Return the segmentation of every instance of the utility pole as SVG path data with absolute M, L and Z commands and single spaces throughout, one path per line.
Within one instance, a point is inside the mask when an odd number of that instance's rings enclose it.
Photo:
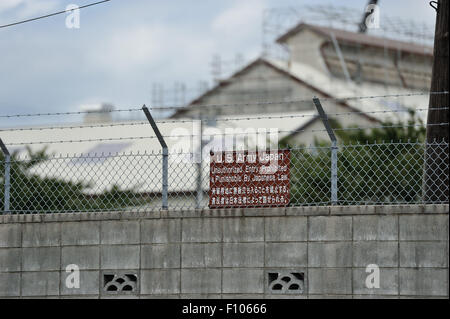
M 448 202 L 448 185 L 449 181 L 448 170 L 448 147 L 442 144 L 443 141 L 448 144 L 449 140 L 448 125 L 433 125 L 431 124 L 449 123 L 449 94 L 430 94 L 426 136 L 427 143 L 425 165 L 424 188 L 424 202 Z M 434 49 L 433 56 L 434 58 L 432 71 L 431 92 L 438 92 L 449 91 L 449 76 L 448 72 L 449 64 L 449 27 L 448 29 L 449 4 L 449 0 L 432 1 L 430 5 L 433 3 L 437 13 L 435 30 Z

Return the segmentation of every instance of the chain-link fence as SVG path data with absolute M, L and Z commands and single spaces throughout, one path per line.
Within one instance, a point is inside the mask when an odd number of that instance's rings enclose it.
M 245 152 L 246 160 L 238 161 L 239 152 L 219 152 L 223 159 L 218 161 L 214 156 L 204 157 L 200 160 L 193 154 L 170 153 L 168 163 L 168 209 L 177 210 L 237 207 L 346 205 L 361 204 L 367 205 L 394 204 L 448 203 L 448 142 L 427 144 L 417 142 L 397 143 L 337 145 L 337 177 L 332 177 L 332 147 L 295 147 L 274 153 L 286 156 L 281 160 L 264 162 L 250 161 L 251 153 Z M 0 159 L 1 210 L 7 213 L 35 213 L 103 211 L 148 211 L 162 209 L 162 154 L 144 154 L 81 155 L 77 157 L 50 157 L 40 154 L 27 158 L 20 158 L 13 155 L 8 160 L 4 155 Z M 234 154 L 234 158 L 227 162 L 227 154 Z M 338 198 L 332 198 L 334 186 Z M 257 156 L 270 153 L 260 151 Z M 432 190 L 425 193 L 425 187 Z M 331 181 L 336 178 L 335 186 Z

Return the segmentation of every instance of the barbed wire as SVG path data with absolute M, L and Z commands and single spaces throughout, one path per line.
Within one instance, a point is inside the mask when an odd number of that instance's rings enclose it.
M 127 152 L 97 152 L 54 154 L 56 153 L 48 154 L 47 160 L 70 159 L 95 159 L 108 158 L 112 156 L 117 157 L 142 157 L 152 155 L 161 155 L 163 154 L 161 149 L 154 149 L 150 150 L 131 150 Z M 432 142 L 428 142 L 408 139 L 407 141 L 399 140 L 366 141 L 366 142 L 357 141 L 351 142 L 352 141 L 336 145 L 343 150 L 347 148 L 368 147 L 392 145 L 417 146 L 447 146 L 450 144 L 443 139 L 442 141 L 435 140 Z M 291 151 L 302 150 L 330 150 L 330 146 L 316 145 L 312 144 L 308 145 L 284 144 L 283 149 L 290 149 Z M 190 155 L 194 155 L 198 154 L 198 150 L 187 151 L 182 149 L 171 149 L 168 154 L 169 156 Z M 27 154 L 21 154 L 15 156 L 10 162 L 28 160 L 39 162 L 43 159 L 38 158 L 34 159 Z M 232 150 L 237 152 L 252 152 L 256 151 L 261 152 L 269 152 L 274 150 L 265 148 L 264 150 L 256 150 L 252 149 L 240 150 Z M 210 151 L 217 152 L 230 152 L 231 150 L 217 150 L 212 147 Z M 206 161 L 204 164 L 207 165 Z
M 305 102 L 312 102 L 312 98 L 308 99 L 296 99 L 280 101 L 254 102 L 243 103 L 223 104 L 192 104 L 187 106 L 183 108 L 179 106 L 150 107 L 149 110 L 180 110 L 187 111 L 205 108 L 217 108 L 224 107 L 229 108 L 233 107 L 254 106 L 284 104 L 289 104 Z M 345 97 L 337 98 L 339 97 L 320 98 L 319 97 L 320 101 L 334 101 L 338 102 L 354 100 L 365 99 L 371 99 L 391 97 L 403 97 L 420 96 L 429 95 L 448 94 L 448 91 L 442 91 L 440 92 L 423 92 L 409 93 L 395 94 L 377 95 L 367 96 Z
M 15 114 L 7 115 L 9 114 L 1 115 L 0 114 L 0 118 L 4 118 L 25 117 L 30 117 L 51 116 L 72 115 L 91 114 L 96 113 L 94 114 L 103 113 L 125 112 L 143 111 L 142 110 L 142 108 L 131 108 L 127 109 L 123 109 L 105 110 L 99 110 L 83 111 L 61 112 L 56 112 L 50 113 L 52 112 L 42 113 L 31 113 L 19 114 Z
M 136 122 L 127 122 L 104 124 L 91 124 L 75 125 L 59 126 L 37 127 L 12 128 L 0 129 L 0 132 L 29 131 L 57 130 L 70 129 L 100 128 L 122 126 L 135 126 L 148 125 L 149 121 L 140 121 Z M 219 122 L 226 121 L 238 121 L 261 120 L 292 118 L 314 118 L 320 116 L 316 113 L 312 114 L 300 114 L 282 115 L 260 116 L 250 117 L 228 118 L 217 118 L 213 120 Z M 448 110 L 448 107 L 443 107 L 439 108 L 423 108 L 407 110 L 390 110 L 359 112 L 328 113 L 327 112 L 327 117 L 336 116 L 343 116 L 365 114 L 404 113 L 437 110 Z M 203 117 L 198 119 L 194 118 L 181 120 L 177 119 L 171 120 L 157 120 L 156 123 L 161 124 L 188 123 L 201 120 L 206 121 L 211 119 Z
M 14 143 L 10 143 L 4 144 L 7 146 L 34 145 L 39 144 L 55 144 L 72 143 L 95 142 L 109 141 L 132 140 L 153 139 L 158 137 L 156 136 L 136 136 L 132 137 L 105 138 L 91 139 L 65 140 L 48 141 L 26 142 Z M 335 128 L 333 130 L 345 131 L 354 130 L 380 129 L 389 128 L 404 128 L 413 127 L 436 126 L 448 126 L 450 123 L 435 123 L 431 124 L 399 125 L 387 125 L 364 127 Z M 240 132 L 213 134 L 203 134 L 202 136 L 214 137 L 215 136 L 236 136 L 253 134 L 254 133 L 246 131 L 248 132 Z M 290 133 L 313 132 L 311 133 L 320 132 L 327 132 L 326 129 L 309 130 L 305 130 L 287 130 L 275 131 L 278 133 Z M 198 134 L 187 134 L 183 135 L 168 135 L 162 136 L 168 138 L 197 137 L 200 135 Z M 262 132 L 256 132 L 255 130 L 255 134 L 262 134 Z M 269 133 L 270 134 L 275 132 L 264 132 L 265 134 Z
M 291 103 L 308 102 L 312 102 L 312 98 L 307 99 L 299 99 L 276 101 L 239 103 L 225 104 L 192 104 L 185 107 L 179 106 L 148 107 L 151 110 L 192 110 L 196 108 L 232 107 L 238 107 L 256 105 L 293 104 Z M 29 117 L 50 116 L 73 115 L 100 113 L 129 112 L 133 112 L 142 111 L 142 108 L 130 108 L 126 109 L 98 110 L 63 112 L 51 112 L 41 113 L 9 114 L 0 115 L 0 118 Z M 380 95 L 364 96 L 333 98 L 320 98 L 321 101 L 341 101 L 363 99 L 371 99 L 387 97 L 405 97 L 427 95 L 449 94 L 448 90 L 439 92 L 426 92 L 410 93 L 394 94 Z

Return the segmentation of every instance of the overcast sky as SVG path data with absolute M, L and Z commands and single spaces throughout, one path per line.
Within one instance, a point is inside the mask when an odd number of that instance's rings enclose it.
M 35 112 L 77 111 L 83 103 L 111 102 L 118 108 L 140 107 L 143 103 L 151 103 L 151 88 L 153 82 L 163 82 L 169 88 L 176 81 L 185 82 L 188 88 L 196 88 L 200 80 L 211 81 L 211 60 L 213 54 L 220 53 L 224 59 L 233 59 L 236 53 L 242 53 L 247 62 L 257 57 L 261 53 L 262 13 L 264 8 L 308 5 L 313 1 L 287 0 L 175 0 L 166 1 L 145 0 L 113 0 L 106 3 L 80 10 L 81 24 L 79 29 L 68 29 L 65 25 L 66 14 L 0 29 L 0 115 Z M 84 5 L 98 0 L 0 0 L 0 25 L 6 24 L 65 9 L 68 4 Z M 380 0 L 381 22 L 384 14 L 426 23 L 434 29 L 435 13 L 426 0 Z M 362 11 L 368 0 L 332 1 L 315 0 L 314 4 L 340 4 Z M 20 122 L 0 118 L 0 126 L 9 126 Z M 36 124 L 36 120 L 24 119 L 19 124 L 31 123 Z M 49 123 L 49 118 L 40 120 Z

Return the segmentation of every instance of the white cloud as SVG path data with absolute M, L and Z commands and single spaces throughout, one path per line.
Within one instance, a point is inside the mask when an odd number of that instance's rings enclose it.
M 1 1 L 0 2 L 0 12 L 1 14 L 3 10 L 4 11 L 14 8 L 18 6 L 24 2 L 26 1 L 24 0 L 3 0 Z
M 163 38 L 163 30 L 146 26 L 141 26 L 126 29 L 120 28 L 109 37 L 92 44 L 95 46 L 89 49 L 91 53 L 90 57 L 94 64 L 113 70 L 118 70 L 133 69 L 158 58 L 160 55 L 161 48 L 159 44 Z
M 59 2 L 56 0 L 1 0 L 0 3 L 0 14 L 7 11 L 12 11 L 13 15 L 9 15 L 9 18 L 14 19 L 24 19 L 32 17 L 36 15 L 52 13 L 58 6 Z M 66 8 L 62 8 L 62 10 Z
M 228 35 L 233 35 L 241 37 L 246 35 L 246 34 L 254 32 L 255 29 L 260 30 L 261 24 L 262 12 L 266 2 L 262 0 L 246 0 L 244 1 L 237 1 L 234 6 L 226 10 L 214 19 L 212 23 L 212 27 L 214 31 L 224 33 Z
M 142 70 L 144 68 L 163 66 L 166 71 L 173 71 L 174 65 L 184 64 L 192 72 L 194 63 L 205 63 L 206 56 L 210 55 L 212 44 L 200 35 L 186 31 L 180 31 L 180 29 L 161 25 L 143 25 L 139 26 L 109 30 L 109 36 L 94 42 L 90 42 L 91 47 L 86 52 L 86 61 L 94 68 L 100 68 L 109 72 L 120 73 L 128 73 Z M 180 60 L 180 56 L 186 57 L 190 61 Z

